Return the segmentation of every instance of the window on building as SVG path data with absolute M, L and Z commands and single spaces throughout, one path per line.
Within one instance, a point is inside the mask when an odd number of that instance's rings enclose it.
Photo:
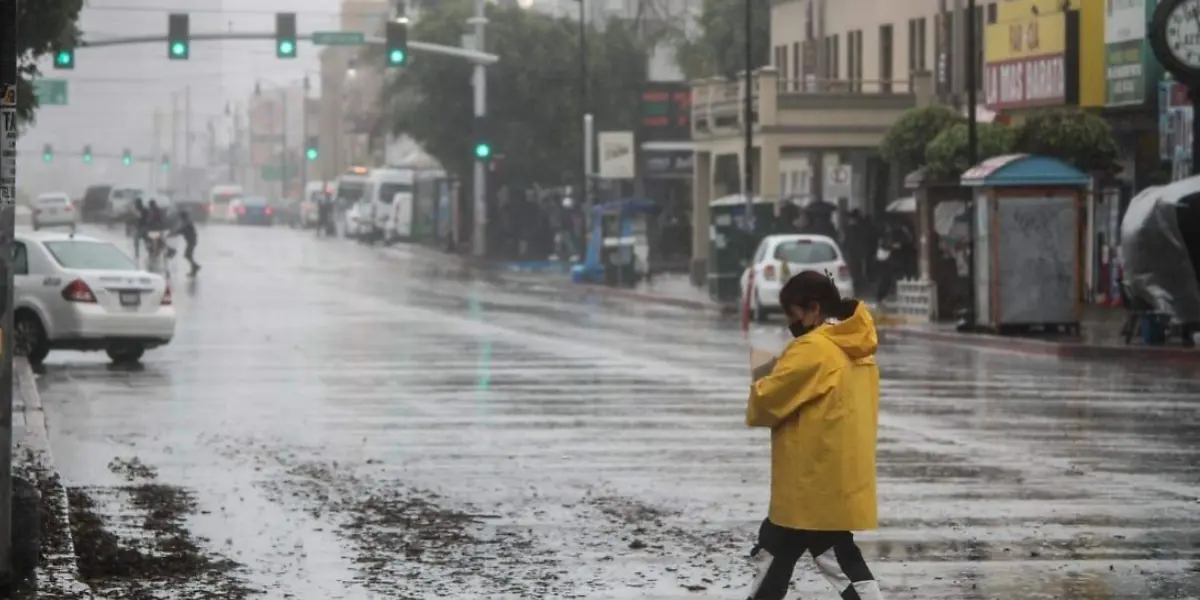
M 847 33 L 847 79 L 849 83 L 849 91 L 858 93 L 862 91 L 863 81 L 863 35 L 861 29 Z
M 917 72 L 924 71 L 927 69 L 926 22 L 926 17 L 911 19 L 909 23 L 908 56 L 910 74 Z
M 893 33 L 893 27 L 890 23 L 886 25 L 881 25 L 879 29 L 879 65 L 880 93 L 892 93 L 892 81 L 894 74 L 893 66 L 894 58 Z
M 835 34 L 832 37 L 832 53 L 833 57 L 832 64 L 833 67 L 832 78 L 837 80 L 840 76 L 840 71 L 839 67 L 840 63 L 840 41 L 839 36 Z
M 791 79 L 794 81 L 793 85 L 797 90 L 802 86 L 801 61 L 802 61 L 800 43 L 795 41 L 792 45 L 792 72 Z
M 987 4 L 987 24 L 990 25 L 996 24 L 998 20 L 997 8 L 997 4 L 994 2 Z
M 824 38 L 823 79 L 831 81 L 835 81 L 839 79 L 840 75 L 840 47 L 838 35 L 832 35 Z

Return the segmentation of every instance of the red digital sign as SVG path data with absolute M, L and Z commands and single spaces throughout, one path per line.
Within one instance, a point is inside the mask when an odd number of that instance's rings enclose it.
M 641 94 L 640 101 L 640 137 L 642 141 L 678 141 L 690 139 L 691 93 L 690 85 L 684 82 L 675 83 L 657 82 L 648 84 Z

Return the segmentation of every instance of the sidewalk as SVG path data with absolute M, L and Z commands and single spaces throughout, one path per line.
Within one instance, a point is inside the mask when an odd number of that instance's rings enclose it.
M 989 334 L 956 332 L 955 323 L 902 324 L 885 328 L 886 335 L 897 338 L 907 338 L 972 347 L 1085 360 L 1132 360 L 1179 364 L 1200 364 L 1200 349 L 1181 347 L 1177 339 L 1167 346 L 1144 346 L 1136 338 L 1127 346 L 1119 333 L 1126 314 L 1123 309 L 1086 306 L 1080 328 L 1081 332 L 1079 337 L 1061 336 L 1004 336 Z

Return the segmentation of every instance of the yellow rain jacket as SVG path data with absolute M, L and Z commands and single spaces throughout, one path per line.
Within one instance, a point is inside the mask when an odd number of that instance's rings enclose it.
M 769 520 L 778 525 L 794 529 L 828 531 L 859 531 L 877 528 L 876 478 L 876 447 L 879 395 L 879 374 L 875 359 L 877 335 L 872 316 L 861 301 L 853 315 L 844 321 L 825 324 L 789 343 L 768 375 L 752 384 L 745 421 L 751 427 L 771 427 L 772 469 Z

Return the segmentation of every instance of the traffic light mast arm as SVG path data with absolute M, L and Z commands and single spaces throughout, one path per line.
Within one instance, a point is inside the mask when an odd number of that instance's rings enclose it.
M 499 57 L 494 54 L 450 46 L 409 40 L 408 45 L 410 50 L 433 53 L 461 58 L 477 64 L 490 65 L 499 61 Z M 76 48 L 94 48 L 129 45 L 150 44 L 161 44 L 168 41 L 170 37 L 163 35 L 152 35 L 150 36 L 136 36 L 91 40 L 82 40 L 76 44 Z M 262 33 L 234 32 L 212 33 L 190 33 L 189 38 L 190 42 L 201 41 L 230 40 L 276 40 L 275 31 Z M 365 43 L 369 45 L 385 45 L 384 37 L 368 36 Z M 296 40 L 307 41 L 312 40 L 312 35 L 298 35 Z

